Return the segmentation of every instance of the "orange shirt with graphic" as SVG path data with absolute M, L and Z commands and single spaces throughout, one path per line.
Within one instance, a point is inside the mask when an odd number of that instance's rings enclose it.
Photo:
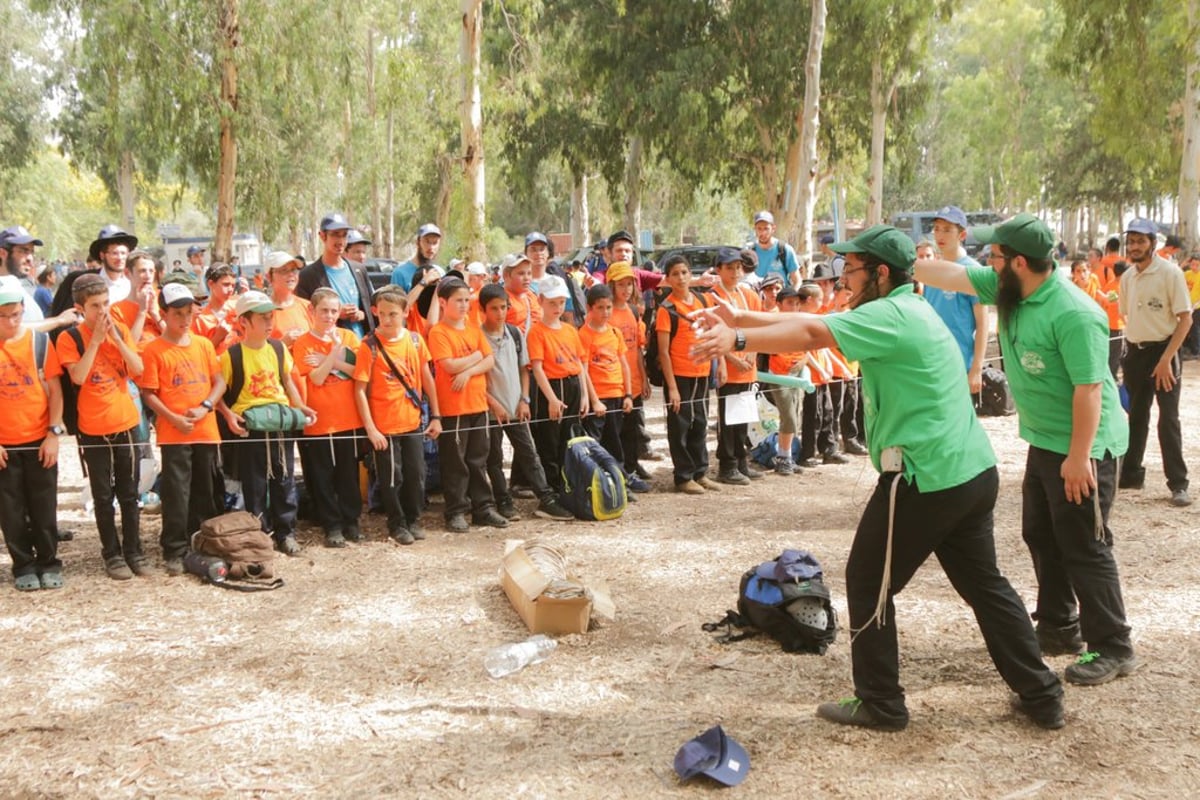
M 598 331 L 585 324 L 577 331 L 583 349 L 589 376 L 600 399 L 622 398 L 625 394 L 624 382 L 626 349 L 623 335 L 613 326 L 608 324 L 603 331 Z
M 1097 300 L 1105 311 L 1108 317 L 1110 331 L 1124 330 L 1124 322 L 1119 315 L 1119 300 L 1108 301 L 1108 292 L 1120 292 L 1120 277 L 1116 275 L 1114 267 L 1120 259 L 1120 255 L 1111 253 L 1104 256 L 1101 260 L 1101 268 L 1098 273 L 1092 273 L 1098 278 L 1100 290 L 1103 296 Z
M 209 395 L 220 369 L 215 350 L 209 340 L 192 334 L 187 345 L 177 344 L 162 338 L 153 339 L 142 354 L 144 371 L 137 381 L 142 388 L 154 392 L 171 412 L 183 415 L 188 409 L 197 408 Z M 215 413 L 210 413 L 194 423 L 192 432 L 183 432 L 161 416 L 156 420 L 157 442 L 161 445 L 190 444 L 215 444 L 221 442 Z
M 670 343 L 669 354 L 673 372 L 677 376 L 694 378 L 710 375 L 711 363 L 708 359 L 698 363 L 691 358 L 689 351 L 696 341 L 695 333 L 686 315 L 705 306 L 699 298 L 689 291 L 688 297 L 681 301 L 672 294 L 663 303 L 670 302 L 679 316 L 676 327 L 676 332 Z M 661 305 L 657 311 L 655 322 L 655 332 L 669 333 L 671 329 L 669 311 Z
M 293 296 L 292 301 L 287 307 L 277 309 L 273 315 L 273 328 L 269 337 L 282 340 L 286 334 L 294 330 L 305 332 L 311 331 L 312 325 L 312 316 L 311 303 L 305 299 Z
M 372 352 L 368 342 L 362 341 L 357 348 L 354 381 L 368 384 L 367 397 L 373 421 L 379 432 L 389 436 L 409 433 L 420 428 L 421 416 L 420 408 L 413 402 L 403 384 L 395 375 L 382 355 Z M 422 366 L 431 363 L 430 352 L 424 340 L 414 332 L 404 331 L 396 342 L 379 339 L 379 347 L 384 348 L 390 358 L 419 399 L 422 391 Z
M 572 325 L 563 323 L 557 328 L 551 328 L 540 321 L 532 326 L 527 337 L 529 361 L 541 361 L 544 373 L 548 379 L 554 380 L 580 374 L 586 361 L 586 354 L 581 343 L 579 333 Z
M 355 430 L 363 426 L 354 399 L 354 376 L 342 373 L 336 368 L 330 371 L 321 385 L 314 383 L 309 376 L 317 368 L 307 362 L 307 357 L 314 354 L 324 359 L 335 346 L 345 347 L 353 357 L 347 359 L 343 353 L 343 360 L 356 360 L 360 341 L 352 330 L 335 327 L 332 332 L 333 340 L 326 340 L 309 331 L 302 335 L 292 346 L 292 354 L 296 372 L 305 386 L 304 395 L 307 403 L 317 414 L 317 422 L 304 428 L 306 435 L 324 435 Z
M 486 373 L 475 374 L 468 381 L 463 391 L 455 391 L 452 387 L 453 376 L 438 363 L 445 359 L 458 359 L 479 351 L 485 357 L 492 355 L 492 348 L 480 328 L 469 325 L 460 330 L 443 321 L 432 327 L 429 338 L 429 351 L 434 363 L 439 365 L 436 371 L 435 380 L 440 413 L 445 417 L 450 417 L 481 413 L 487 411 Z
M 642 372 L 637 361 L 641 356 L 640 350 L 646 346 L 646 336 L 645 323 L 636 316 L 629 305 L 622 308 L 614 307 L 610 320 L 610 325 L 618 330 L 623 338 L 630 370 L 631 386 L 631 393 L 635 398 L 641 396 L 644 386 Z
M 122 323 L 132 331 L 139 312 L 139 306 L 135 301 L 128 298 L 110 306 L 112 317 Z M 142 352 L 149 343 L 162 334 L 161 326 L 147 313 L 140 338 L 136 344 L 138 351 Z
M 542 317 L 540 302 L 536 294 L 528 290 L 521 294 L 516 294 L 506 289 L 509 304 L 506 321 L 518 327 L 522 332 L 527 334 L 532 328 L 534 323 L 541 321 Z
M 46 437 L 50 424 L 48 394 L 39 377 L 35 356 L 32 330 L 26 329 L 14 338 L 0 343 L 0 399 L 6 411 L 0 416 L 0 445 L 19 445 L 41 440 Z M 47 349 L 44 365 L 44 376 L 47 380 L 64 375 L 54 346 Z
M 719 297 L 739 309 L 757 312 L 761 310 L 761 301 L 757 293 L 748 286 L 739 283 L 733 292 L 726 290 L 724 286 L 719 283 L 714 289 L 714 293 Z M 748 369 L 741 369 L 727 358 L 725 361 L 727 372 L 726 382 L 730 384 L 744 384 L 753 383 L 757 378 L 756 358 L 749 358 L 750 365 Z M 738 357 L 746 354 L 733 354 Z
M 140 416 L 132 398 L 128 384 L 128 369 L 118 348 L 110 341 L 105 341 L 99 346 L 92 368 L 85 381 L 79 387 L 77 398 L 78 428 L 84 435 L 105 436 L 125 431 L 139 424 Z M 56 345 L 59 362 L 65 370 L 80 360 L 82 354 L 67 330 L 59 334 Z M 123 324 L 113 322 L 117 332 L 129 348 L 134 348 L 130 332 Z M 92 338 L 92 331 L 85 325 L 78 325 L 85 351 Z
M 213 343 L 218 355 L 224 354 L 229 347 L 241 340 L 242 336 L 240 321 L 232 309 L 225 314 L 219 315 L 205 306 L 202 310 L 197 312 L 194 317 L 191 328 L 192 332 L 208 339 Z M 220 326 L 222 319 L 232 328 L 219 345 L 215 340 L 215 332 Z

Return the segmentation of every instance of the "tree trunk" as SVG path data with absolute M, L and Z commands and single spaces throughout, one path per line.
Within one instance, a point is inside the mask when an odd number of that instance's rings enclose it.
M 453 168 L 452 170 L 453 158 L 448 154 L 442 153 L 436 156 L 436 164 L 438 172 L 438 189 L 435 200 L 435 224 L 442 230 L 447 230 L 449 226 L 449 220 L 452 190 Z
M 797 200 L 789 215 L 793 223 L 789 226 L 796 231 L 797 256 L 806 275 L 812 258 L 813 218 L 817 195 L 818 162 L 817 143 L 819 124 L 821 60 L 826 23 L 826 0 L 812 0 L 810 33 L 805 70 L 805 94 L 801 122 L 799 153 L 794 171 L 789 172 L 787 179 L 796 189 Z
M 643 172 L 643 142 L 641 136 L 633 135 L 629 140 L 625 173 L 625 199 L 623 221 L 623 228 L 635 238 L 635 244 L 639 241 L 640 233 Z
M 570 230 L 572 247 L 577 249 L 582 247 L 588 242 L 590 225 L 587 192 L 588 183 L 586 174 L 579 176 L 573 187 L 570 214 Z
M 394 250 L 395 201 L 394 152 L 394 109 L 389 108 L 387 117 L 386 132 L 387 144 L 386 148 L 387 156 L 386 211 L 386 218 L 384 248 L 384 258 L 393 258 Z
M 373 27 L 369 27 L 367 33 L 366 74 L 367 98 L 367 113 L 370 124 L 371 148 L 378 147 L 378 112 L 376 100 L 376 78 L 374 58 L 374 46 L 375 32 Z M 371 210 L 370 237 L 372 241 L 371 253 L 378 258 L 383 251 L 381 219 L 381 207 L 379 171 L 373 167 L 370 171 L 370 196 Z
M 235 188 L 238 152 L 235 125 L 238 108 L 236 49 L 240 44 L 238 12 L 238 0 L 221 0 L 218 12 L 219 38 L 220 99 L 219 116 L 219 165 L 217 199 L 217 220 L 213 251 L 213 261 L 228 263 L 233 255 L 232 244 L 236 206 Z
M 1189 252 L 1200 240 L 1200 230 L 1198 226 L 1200 211 L 1200 37 L 1192 36 L 1191 51 L 1187 59 L 1185 96 L 1183 102 L 1184 127 L 1178 203 L 1179 225 L 1177 231 Z M 1200 0 L 1187 0 L 1188 30 L 1195 31 L 1200 23 Z
M 117 185 L 122 225 L 126 231 L 134 232 L 136 221 L 136 197 L 134 183 L 134 163 L 132 151 L 124 150 L 121 154 L 117 175 Z
M 890 87 L 885 87 L 881 54 L 877 51 L 872 61 L 870 94 L 871 118 L 870 167 L 868 181 L 868 201 L 865 225 L 870 226 L 882 222 L 882 199 L 884 168 L 886 121 L 886 113 L 891 94 Z
M 480 86 L 482 0 L 459 0 L 462 17 L 462 33 L 460 41 L 461 96 L 460 103 L 461 138 L 463 145 L 463 169 L 470 206 L 463 243 L 466 259 L 471 260 L 485 260 L 487 256 L 485 238 L 485 171 L 482 126 L 482 108 Z

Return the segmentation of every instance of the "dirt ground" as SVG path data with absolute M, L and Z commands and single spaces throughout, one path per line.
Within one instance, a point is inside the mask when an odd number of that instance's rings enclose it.
M 118 583 L 104 577 L 95 529 L 76 502 L 81 480 L 75 455 L 67 453 L 62 480 L 62 522 L 81 534 L 61 547 L 68 587 L 26 595 L 0 586 L 0 797 L 354 797 L 589 798 L 697 796 L 717 790 L 704 778 L 681 785 L 671 768 L 679 744 L 718 722 L 747 748 L 753 764 L 738 794 L 883 798 L 1200 797 L 1200 689 L 1187 659 L 1200 648 L 1199 505 L 1181 510 L 1167 506 L 1156 443 L 1151 442 L 1146 490 L 1119 494 L 1112 517 L 1129 616 L 1144 670 L 1095 689 L 1067 687 L 1067 728 L 1046 733 L 1008 711 L 1008 692 L 991 666 L 973 619 L 934 561 L 925 565 L 896 603 L 911 724 L 896 735 L 841 728 L 814 718 L 815 705 L 851 692 L 848 637 L 843 633 L 825 657 L 785 654 L 767 639 L 720 645 L 699 627 L 734 605 L 741 572 L 789 547 L 809 549 L 822 561 L 844 622 L 843 567 L 858 514 L 876 478 L 865 458 L 695 499 L 671 494 L 668 461 L 651 462 L 656 489 L 615 522 L 557 524 L 529 518 L 503 531 L 442 534 L 439 504 L 428 513 L 429 540 L 404 548 L 386 541 L 381 516 L 365 516 L 370 541 L 341 551 L 321 548 L 316 530 L 301 530 L 302 555 L 277 562 L 287 587 L 275 592 L 247 596 L 164 575 Z M 496 582 L 504 539 L 541 536 L 565 550 L 577 575 L 607 582 L 618 607 L 616 620 L 562 639 L 548 660 L 500 681 L 487 677 L 482 662 L 489 647 L 528 635 Z M 995 532 L 1003 570 L 1028 604 L 1035 590 L 1029 556 L 1019 533 L 1020 478 L 1025 455 L 1014 417 L 984 421 L 1000 457 L 1002 481 Z M 1200 411 L 1190 402 L 1184 410 L 1188 462 L 1200 468 Z M 144 517 L 144 537 L 157 561 L 158 517 Z M 1195 397 L 1197 363 L 1191 362 L 1184 397 Z M 661 426 L 661 404 L 653 402 L 651 422 Z

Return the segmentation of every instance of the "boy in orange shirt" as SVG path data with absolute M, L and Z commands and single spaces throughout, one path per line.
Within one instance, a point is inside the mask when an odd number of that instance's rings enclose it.
M 588 378 L 605 411 L 590 418 L 584 427 L 621 465 L 625 463 L 622 440 L 623 425 L 633 410 L 631 374 L 624 337 L 616 328 L 609 324 L 613 309 L 612 290 L 605 284 L 596 284 L 586 292 L 587 312 L 584 324 L 578 331 L 588 367 Z M 627 473 L 626 480 L 629 490 L 639 493 L 649 492 L 650 486 L 635 474 Z
M 547 274 L 539 282 L 541 320 L 531 327 L 528 337 L 529 362 L 538 390 L 532 394 L 531 429 L 547 481 L 559 496 L 565 493 L 562 469 L 566 443 L 571 434 L 571 428 L 592 412 L 603 415 L 605 407 L 596 396 L 584 366 L 586 356 L 577 331 L 572 325 L 564 324 L 561 319 L 568 295 L 568 288 L 562 278 Z
M 313 317 L 313 328 L 300 335 L 291 347 L 297 372 L 305 383 L 306 403 L 316 411 L 317 420 L 303 430 L 307 439 L 299 442 L 302 463 L 307 472 L 306 488 L 312 498 L 316 519 L 325 531 L 326 547 L 345 548 L 347 540 L 359 541 L 362 537 L 359 521 L 362 503 L 359 483 L 358 436 L 363 426 L 356 406 L 354 374 L 359 340 L 354 331 L 337 325 L 341 310 L 340 295 L 328 286 L 315 289 L 310 299 Z
M 17 277 L 10 275 L 0 276 L 0 398 L 7 408 L 0 418 L 0 525 L 11 560 L 16 589 L 22 591 L 62 588 L 62 563 L 57 556 L 56 516 L 57 496 L 57 461 L 60 435 L 65 434 L 62 421 L 61 367 L 47 336 L 22 325 L 26 295 Z M 37 362 L 43 352 L 44 362 Z
M 143 349 L 162 332 L 162 313 L 158 306 L 155 282 L 157 275 L 157 265 L 154 258 L 148 252 L 138 250 L 130 254 L 127 261 L 127 270 L 131 280 L 131 289 L 128 297 L 112 305 L 112 318 L 128 327 L 139 350 Z
M 61 332 L 56 342 L 57 356 L 73 383 L 77 385 L 78 437 L 88 475 L 107 574 L 117 581 L 151 573 L 150 565 L 143 555 L 140 537 L 138 495 L 139 465 L 136 456 L 136 431 L 141 420 L 128 386 L 128 378 L 140 376 L 144 366 L 127 328 L 111 319 L 108 288 L 100 275 L 82 275 L 72 285 L 72 299 L 84 322 L 77 327 Z M 113 506 L 114 491 L 121 513 L 121 534 L 118 538 Z
M 505 257 L 502 266 L 502 276 L 505 289 L 509 297 L 507 322 L 516 326 L 527 338 L 533 325 L 543 317 L 538 297 L 531 289 L 532 281 L 532 264 L 524 254 L 513 254 Z
M 193 332 L 210 340 L 219 356 L 225 352 L 242 337 L 236 307 L 237 297 L 236 292 L 237 278 L 233 269 L 227 265 L 218 263 L 209 267 L 205 274 L 205 280 L 209 293 L 208 302 L 195 316 L 193 322 Z
M 430 332 L 429 350 L 436 367 L 435 379 L 437 399 L 442 415 L 443 436 L 438 449 L 445 506 L 446 527 L 451 532 L 464 533 L 469 530 L 465 513 L 471 511 L 473 524 L 505 528 L 509 522 L 497 512 L 487 473 L 489 442 L 487 427 L 487 375 L 494 363 L 490 345 L 480 329 L 466 323 L 471 300 L 468 285 L 458 278 L 446 278 L 438 283 L 437 294 L 441 316 Z
M 302 259 L 277 250 L 267 257 L 265 265 L 270 287 L 270 296 L 277 309 L 273 316 L 274 327 L 270 337 L 279 340 L 290 349 L 301 336 L 313 327 L 313 301 L 295 295 L 299 272 L 305 265 Z
M 774 460 L 774 470 L 777 475 L 792 475 L 802 470 L 794 463 L 792 455 L 795 435 L 801 428 L 801 388 L 772 385 L 766 391 L 766 395 L 779 411 L 780 419 L 777 441 L 777 453 Z M 799 376 L 807 365 L 816 368 L 810 352 L 805 351 L 771 354 L 767 360 L 767 371 L 773 374 Z M 791 286 L 782 289 L 773 295 L 777 303 L 775 310 L 780 313 L 796 313 L 799 309 L 799 291 Z
M 725 355 L 726 380 L 718 386 L 718 423 L 717 440 L 718 482 L 733 485 L 748 485 L 751 479 L 763 478 L 763 473 L 750 465 L 748 454 L 748 423 L 731 425 L 726 422 L 726 397 L 749 391 L 757 378 L 756 355 L 752 353 L 738 352 Z M 716 267 L 718 282 L 714 288 L 714 294 L 733 307 L 740 310 L 761 311 L 761 305 L 757 293 L 741 280 L 743 272 L 742 252 L 732 248 L 722 248 L 718 254 Z
M 642 446 L 640 431 L 644 429 L 643 404 L 649 398 L 651 386 L 645 375 L 644 351 L 646 340 L 645 324 L 640 318 L 634 305 L 637 288 L 637 280 L 628 262 L 617 262 L 609 265 L 605 278 L 613 293 L 613 307 L 609 323 L 620 332 L 626 346 L 626 358 L 630 371 L 630 391 L 633 409 L 624 421 L 621 433 L 621 443 L 624 456 L 624 466 L 626 473 L 644 480 L 650 476 L 639 462 L 639 453 Z
M 811 374 L 816 391 L 804 395 L 802 406 L 800 466 L 810 468 L 823 465 L 847 463 L 849 459 L 838 451 L 838 427 L 837 410 L 833 401 L 832 384 L 842 376 L 850 374 L 846 363 L 827 347 L 809 353 L 813 368 Z M 825 287 L 812 283 L 806 283 L 797 290 L 799 294 L 799 312 L 817 314 L 821 313 L 825 302 Z
M 692 275 L 689 261 L 683 255 L 675 255 L 666 261 L 664 269 L 671 291 L 657 311 L 655 325 L 667 407 L 667 437 L 673 465 L 675 490 L 689 494 L 703 494 L 707 491 L 719 491 L 719 486 L 707 477 L 708 463 L 707 442 L 709 377 L 712 369 L 711 361 L 695 362 L 688 353 L 696 337 L 687 315 L 707 305 L 690 290 Z M 726 368 L 723 358 L 718 364 L 718 385 L 725 382 Z
M 189 536 L 203 521 L 218 514 L 214 499 L 214 477 L 217 473 L 217 455 L 220 437 L 214 412 L 215 404 L 226 390 L 215 351 L 210 341 L 190 332 L 197 302 L 189 288 L 179 283 L 170 283 L 164 286 L 157 301 L 163 322 L 162 335 L 150 342 L 142 354 L 144 369 L 139 381 L 146 404 L 157 416 L 157 438 L 162 457 L 160 492 L 162 503 L 162 529 L 160 538 L 166 572 L 171 575 L 183 574 L 183 556 L 189 551 Z
M 416 333 L 404 330 L 409 300 L 401 285 L 388 285 L 375 292 L 372 299 L 372 311 L 378 321 L 376 329 L 358 347 L 354 369 L 355 403 L 374 452 L 375 474 L 386 515 L 389 535 L 403 546 L 425 538 L 418 519 L 423 508 L 425 485 L 425 461 L 420 430 L 422 393 L 430 406 L 430 422 L 423 435 L 436 440 L 442 429 L 436 386 L 430 367 L 431 355 L 423 339 Z

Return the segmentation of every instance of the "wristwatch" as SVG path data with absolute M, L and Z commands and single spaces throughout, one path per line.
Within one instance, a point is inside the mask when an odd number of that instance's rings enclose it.
M 531 398 L 527 396 L 521 396 L 520 400 L 528 405 L 529 404 L 531 403 Z
M 745 350 L 747 345 L 744 332 L 740 329 L 735 329 L 735 338 L 733 350 L 739 352 Z
M 201 401 L 200 405 L 208 411 L 211 412 L 215 409 L 213 403 L 206 399 Z
M 58 436 L 62 436 L 67 433 L 66 429 L 61 425 L 51 425 L 48 430 L 49 433 Z

